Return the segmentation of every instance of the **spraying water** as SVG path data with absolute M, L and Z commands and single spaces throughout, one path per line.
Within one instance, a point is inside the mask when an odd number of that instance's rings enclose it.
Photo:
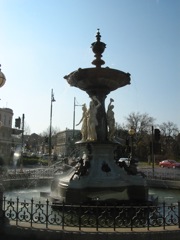
M 20 146 L 18 146 L 15 150 L 13 157 L 13 163 L 15 171 L 16 174 L 17 163 L 21 156 L 22 150 Z

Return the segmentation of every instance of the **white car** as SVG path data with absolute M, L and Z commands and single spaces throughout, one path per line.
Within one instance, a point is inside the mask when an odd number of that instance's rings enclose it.
M 122 163 L 125 162 L 128 167 L 130 164 L 130 158 L 120 158 L 118 161 L 118 163 Z

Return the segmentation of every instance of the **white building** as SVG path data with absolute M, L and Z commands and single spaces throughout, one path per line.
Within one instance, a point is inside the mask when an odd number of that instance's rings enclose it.
M 70 156 L 70 155 L 74 154 L 75 149 L 74 142 L 81 140 L 81 135 L 80 130 L 73 130 L 67 129 L 64 131 L 60 131 L 62 132 L 57 133 L 56 137 L 55 152 L 58 155 L 66 156 Z M 73 138 L 74 136 L 74 140 Z
M 19 143 L 17 138 L 14 138 L 12 134 L 16 135 L 21 133 L 21 131 L 16 129 L 13 129 L 12 126 L 13 114 L 13 110 L 9 108 L 0 108 L 0 158 L 2 158 L 5 164 L 10 164 L 11 159 L 12 161 L 13 148 L 15 145 Z

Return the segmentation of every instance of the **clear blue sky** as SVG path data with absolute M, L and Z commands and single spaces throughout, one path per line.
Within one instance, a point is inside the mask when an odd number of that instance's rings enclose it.
M 87 94 L 76 88 L 69 86 L 63 76 L 79 68 L 93 67 L 91 63 L 94 57 L 90 47 L 95 40 L 96 30 L 100 27 L 101 39 L 107 46 L 102 58 L 106 62 L 104 66 L 131 73 L 131 85 L 126 86 L 111 93 L 106 100 L 106 106 L 111 96 L 115 101 L 115 121 L 121 124 L 125 122 L 125 118 L 132 112 L 147 113 L 156 119 L 156 124 L 170 121 L 176 124 L 180 129 L 180 0 L 66 0 L 0 0 L 0 57 L 1 69 L 7 79 L 6 83 L 0 90 L 0 107 L 12 108 L 14 113 L 14 119 L 25 114 L 25 121 L 29 126 L 32 132 L 41 133 L 48 128 L 50 120 L 50 105 L 51 89 L 54 89 L 54 95 L 56 100 L 53 104 L 53 126 L 62 130 L 73 127 L 73 102 L 75 96 L 78 104 L 89 103 L 89 98 Z M 80 107 L 76 107 L 76 123 L 80 120 L 82 111 Z

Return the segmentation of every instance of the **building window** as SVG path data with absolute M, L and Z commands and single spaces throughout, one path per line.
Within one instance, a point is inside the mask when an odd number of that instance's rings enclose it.
M 4 124 L 6 127 L 6 115 L 4 115 Z
M 11 118 L 9 118 L 9 127 L 11 127 Z

